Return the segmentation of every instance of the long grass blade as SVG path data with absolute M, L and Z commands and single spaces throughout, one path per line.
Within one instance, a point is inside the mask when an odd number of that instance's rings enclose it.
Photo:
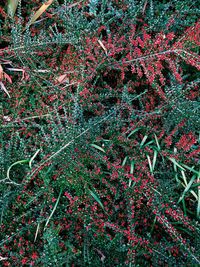
M 26 159 L 27 160 L 21 160 L 14 163 L 10 165 L 10 166 L 7 171 L 7 179 L 10 179 L 10 172 L 13 166 L 20 164 L 28 163 L 30 161 Z
M 141 129 L 141 127 L 137 128 L 132 131 L 131 132 L 127 137 L 128 138 L 129 138 L 135 133 Z
M 36 12 L 31 19 L 29 23 L 29 25 L 33 24 L 46 10 L 52 3 L 53 1 L 54 0 L 50 0 L 48 1 L 41 6 Z
M 130 169 L 130 174 L 133 174 L 134 170 L 134 161 L 132 159 Z
M 101 147 L 95 144 L 91 144 L 89 145 L 97 149 L 97 150 L 101 150 L 100 151 L 105 153 L 105 150 Z
M 159 144 L 158 139 L 155 133 L 154 135 L 154 139 L 155 137 L 156 144 L 158 148 L 158 151 L 162 150 L 161 149 Z
M 45 226 L 44 227 L 44 232 L 46 230 L 47 226 L 48 225 L 50 220 L 54 213 L 58 205 L 62 192 L 62 191 L 61 189 L 58 197 L 58 198 L 52 211 L 49 217 L 46 222 Z
M 179 204 L 181 200 L 182 202 L 182 200 L 185 196 L 188 191 L 189 191 L 192 184 L 196 178 L 196 175 L 193 175 L 193 176 L 185 188 L 185 189 L 181 197 L 179 198 L 178 202 Z
M 8 15 L 9 15 L 13 18 L 16 12 L 16 11 L 18 4 L 19 0 L 8 0 L 7 11 Z
M 145 135 L 141 142 L 140 147 L 141 148 L 144 144 L 146 141 L 148 137 L 148 135 Z
M 147 157 L 149 165 L 150 171 L 152 174 L 153 172 L 153 170 L 151 160 L 148 154 Z
M 152 170 L 154 171 L 157 158 L 158 153 L 155 149 L 154 151 L 153 159 L 152 166 Z
M 169 158 L 170 161 L 175 165 L 180 168 L 180 169 L 185 171 L 185 170 L 179 163 L 178 164 L 174 158 Z
M 91 190 L 89 188 L 89 192 L 91 195 L 95 200 L 101 207 L 104 211 L 104 207 L 100 199 L 97 194 L 96 194 Z
M 197 218 L 199 218 L 200 216 L 200 186 L 198 186 L 198 197 L 197 212 Z M 199 171 L 197 179 L 197 183 L 199 183 L 200 181 L 200 171 Z
M 29 162 L 29 167 L 32 168 L 32 163 L 33 161 L 40 151 L 40 150 L 39 148 L 31 158 Z
M 125 166 L 126 162 L 127 162 L 128 156 L 126 156 L 123 161 L 122 164 L 122 166 Z

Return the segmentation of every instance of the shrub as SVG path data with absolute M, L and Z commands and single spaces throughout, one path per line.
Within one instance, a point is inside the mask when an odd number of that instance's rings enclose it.
M 192 9 L 197 1 L 190 4 L 186 1 L 107 1 L 49 1 L 49 8 L 33 21 L 39 7 L 39 1 L 35 1 L 29 6 L 18 0 L 18 9 L 13 16 L 7 14 L 4 5 L 0 6 L 0 17 L 2 41 L 0 50 L 1 98 L 1 143 L 0 160 L 1 178 L 0 182 L 1 198 L 1 266 L 78 266 L 198 266 L 200 262 L 199 255 L 199 219 L 200 213 L 199 166 L 199 91 L 199 9 Z

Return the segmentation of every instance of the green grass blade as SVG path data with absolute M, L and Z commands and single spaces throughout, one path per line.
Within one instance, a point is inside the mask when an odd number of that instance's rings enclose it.
M 158 153 L 155 149 L 154 151 L 153 159 L 152 166 L 152 170 L 154 171 L 157 158 Z
M 152 174 L 153 172 L 153 170 L 151 160 L 148 154 L 147 157 L 149 165 L 150 171 Z
M 90 194 L 101 207 L 104 211 L 104 207 L 100 199 L 97 194 L 95 194 L 92 190 L 88 189 Z
M 39 148 L 31 158 L 29 162 L 29 167 L 32 168 L 32 163 L 35 158 L 40 151 L 40 150 Z
M 156 144 L 158 148 L 158 151 L 162 150 L 161 149 L 159 144 L 158 139 L 155 133 L 154 135 L 154 139 L 155 137 Z
M 101 147 L 95 144 L 91 144 L 89 145 L 104 153 L 106 153 L 104 149 Z
M 129 138 L 135 133 L 141 129 L 141 127 L 137 128 L 132 131 L 131 132 L 127 137 L 128 138 Z
M 141 148 L 144 144 L 146 141 L 148 137 L 148 135 L 145 135 L 141 142 L 140 147 Z
M 180 169 L 185 171 L 185 169 L 179 164 L 178 164 L 174 158 L 169 158 L 170 161 L 175 165 L 180 168 Z
M 195 170 L 194 171 L 194 167 L 190 167 L 184 164 L 182 164 L 183 167 L 196 174 L 199 175 L 199 172 Z
M 193 175 L 193 176 L 185 188 L 185 189 L 181 197 L 179 198 L 178 202 L 179 204 L 181 200 L 182 202 L 182 200 L 185 196 L 188 191 L 189 191 L 192 184 L 196 178 L 196 175 Z
M 8 0 L 7 9 L 7 11 L 8 15 L 9 15 L 13 18 L 16 12 L 16 11 L 18 4 L 19 0 Z
M 197 212 L 197 218 L 199 218 L 200 216 L 200 188 L 198 185 L 198 197 Z M 200 181 L 200 171 L 198 172 L 197 183 L 199 183 Z
M 52 211 L 49 217 L 46 222 L 45 226 L 44 227 L 44 231 L 45 231 L 48 224 L 56 209 L 58 205 L 62 192 L 62 191 L 61 189 L 58 197 L 58 198 Z
M 133 174 L 134 170 L 134 161 L 132 159 L 130 169 L 130 174 Z
M 126 156 L 123 161 L 122 164 L 122 166 L 126 166 L 125 165 L 128 159 L 128 156 Z
M 7 179 L 10 179 L 10 170 L 11 170 L 13 166 L 20 164 L 24 164 L 29 162 L 29 160 L 25 159 L 26 160 L 21 160 L 16 162 L 12 164 L 11 165 L 8 169 L 7 172 Z
M 187 186 L 188 183 L 185 175 L 185 173 L 182 169 L 181 173 L 185 184 Z

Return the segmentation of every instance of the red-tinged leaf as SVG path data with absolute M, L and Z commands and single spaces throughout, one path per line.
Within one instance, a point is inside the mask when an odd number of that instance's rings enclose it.
M 60 83 L 69 82 L 69 79 L 67 78 L 67 74 L 64 74 L 62 75 L 57 78 L 56 77 L 56 81 Z

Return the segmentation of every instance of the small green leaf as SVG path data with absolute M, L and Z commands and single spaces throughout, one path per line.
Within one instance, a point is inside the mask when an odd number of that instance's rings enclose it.
M 185 216 L 187 216 L 187 211 L 185 201 L 184 197 L 182 200 L 182 201 L 184 213 Z
M 104 153 L 106 153 L 104 149 L 101 147 L 95 144 L 91 144 L 89 145 L 97 149 L 98 150 L 99 150 Z

